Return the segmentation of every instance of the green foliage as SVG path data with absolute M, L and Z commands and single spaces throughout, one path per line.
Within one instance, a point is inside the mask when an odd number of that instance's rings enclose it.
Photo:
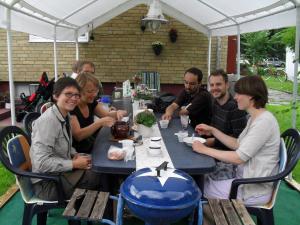
M 262 31 L 258 32 L 248 33 L 241 35 L 241 43 L 243 52 L 246 58 L 249 59 L 250 63 L 253 64 L 257 65 L 259 61 L 261 61 L 268 56 L 268 52 L 272 49 L 272 41 L 269 37 L 270 34 L 269 31 Z
M 288 47 L 295 51 L 295 44 L 296 28 L 294 27 L 290 27 L 282 30 L 275 35 L 273 36 L 277 36 L 280 40 L 283 43 Z
M 138 124 L 141 124 L 147 127 L 149 127 L 153 126 L 156 122 L 156 118 L 154 114 L 150 111 L 149 110 L 145 110 L 145 111 L 138 113 L 135 118 L 135 122 Z

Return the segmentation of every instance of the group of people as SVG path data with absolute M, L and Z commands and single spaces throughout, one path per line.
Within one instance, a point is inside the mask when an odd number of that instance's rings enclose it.
M 234 99 L 229 92 L 229 84 L 227 74 L 222 70 L 215 70 L 208 78 L 210 94 L 205 90 L 201 88 L 202 74 L 201 70 L 194 68 L 189 68 L 184 75 L 184 89 L 177 98 L 166 110 L 161 119 L 171 119 L 175 111 L 179 110 L 179 115 L 189 115 L 191 124 L 200 135 L 204 135 L 207 138 L 204 144 L 198 141 L 194 142 L 192 147 L 195 152 L 211 156 L 216 159 L 216 170 L 205 176 L 204 183 L 204 197 L 211 198 L 225 199 L 229 197 L 232 181 L 237 178 L 249 178 L 270 176 L 278 173 L 279 163 L 279 156 L 280 134 L 279 127 L 277 121 L 273 115 L 265 109 L 266 104 L 268 101 L 268 91 L 264 82 L 260 76 L 247 76 L 242 78 L 237 81 L 234 87 L 235 94 Z M 238 192 L 238 198 L 243 200 L 246 205 L 262 205 L 270 201 L 273 189 L 273 183 L 266 183 L 264 184 L 252 184 L 242 185 Z
M 78 73 L 76 77 L 66 77 L 58 79 L 54 86 L 53 95 L 54 105 L 45 111 L 38 119 L 34 121 L 32 129 L 32 143 L 30 151 L 33 172 L 46 173 L 60 173 L 64 191 L 65 197 L 69 199 L 75 188 L 78 187 L 96 190 L 102 190 L 109 191 L 107 179 L 105 175 L 97 174 L 91 170 L 91 157 L 90 155 L 97 132 L 103 127 L 110 127 L 114 124 L 116 120 L 120 120 L 127 112 L 123 110 L 112 110 L 108 109 L 97 100 L 100 87 L 100 83 L 94 75 L 95 69 L 94 64 L 88 61 L 84 61 L 76 64 L 79 65 L 77 69 Z M 47 200 L 56 200 L 58 197 L 54 182 L 48 181 L 36 180 L 33 180 L 35 192 L 40 198 Z
M 228 198 L 232 180 L 238 178 L 264 177 L 278 173 L 280 135 L 278 123 L 272 114 L 265 109 L 268 98 L 268 92 L 264 81 L 258 76 L 249 76 L 239 79 L 235 85 L 235 97 L 231 96 L 229 89 L 228 75 L 222 70 L 217 70 L 208 77 L 209 91 L 200 87 L 203 75 L 200 69 L 193 67 L 184 72 L 184 89 L 173 103 L 167 108 L 161 119 L 171 120 L 174 114 L 178 110 L 180 115 L 188 115 L 196 132 L 207 137 L 205 145 L 195 140 L 193 144 L 193 151 L 210 156 L 216 159 L 216 170 L 205 177 L 204 186 L 204 196 L 208 198 Z M 32 132 L 32 143 L 30 153 L 32 164 L 33 172 L 47 173 L 60 172 L 62 178 L 64 191 L 67 198 L 72 194 L 74 188 L 78 187 L 101 190 L 107 189 L 106 179 L 104 175 L 97 174 L 91 170 L 91 157 L 87 154 L 91 153 L 92 147 L 97 131 L 103 127 L 110 127 L 128 113 L 122 110 L 109 110 L 96 100 L 101 86 L 99 80 L 94 76 L 95 70 L 94 64 L 87 62 L 81 62 L 74 65 L 74 72 L 71 77 L 61 78 L 55 84 L 53 94 L 55 104 L 44 113 L 34 122 Z M 269 201 L 272 193 L 272 183 L 245 185 L 239 189 L 238 196 L 248 205 L 263 204 Z M 43 199 L 52 200 L 57 199 L 56 189 L 51 181 L 34 180 L 34 186 L 36 194 Z

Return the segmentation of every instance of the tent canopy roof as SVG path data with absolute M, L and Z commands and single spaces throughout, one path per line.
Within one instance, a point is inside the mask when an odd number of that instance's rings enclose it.
M 56 29 L 56 36 L 58 40 L 74 40 L 74 36 L 83 34 L 89 30 L 88 24 L 93 24 L 94 27 L 98 27 L 111 19 L 136 6 L 142 4 L 150 4 L 152 0 L 55 0 L 0 0 L 0 27 L 5 29 L 7 26 L 6 10 L 11 9 L 11 29 L 40 36 L 46 38 L 53 38 Z M 160 0 L 162 7 L 163 13 L 174 18 L 196 30 L 205 34 L 214 36 L 235 35 L 240 28 L 240 33 L 250 32 L 268 29 L 272 29 L 296 25 L 296 7 L 299 6 L 300 0 L 250 0 L 252 1 L 239 0 Z

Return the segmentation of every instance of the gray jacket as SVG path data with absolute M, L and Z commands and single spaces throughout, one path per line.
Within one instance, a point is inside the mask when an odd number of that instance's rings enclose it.
M 69 127 L 70 138 L 67 132 L 67 129 L 65 120 L 59 111 L 56 105 L 54 105 L 47 110 L 33 123 L 32 136 L 32 142 L 30 150 L 30 154 L 32 165 L 32 171 L 35 172 L 45 173 L 54 172 L 64 172 L 72 170 L 72 157 L 76 152 L 72 145 L 72 137 L 71 130 Z M 69 114 L 67 117 L 69 118 Z

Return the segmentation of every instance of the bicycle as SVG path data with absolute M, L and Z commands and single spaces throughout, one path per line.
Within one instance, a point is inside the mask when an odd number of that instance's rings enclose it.
M 284 82 L 287 81 L 287 77 L 288 79 L 286 72 L 285 73 L 284 68 L 278 68 L 270 66 L 270 67 L 265 68 L 264 71 L 265 72 L 264 75 L 265 80 L 269 80 L 272 77 L 279 80 L 280 82 Z

